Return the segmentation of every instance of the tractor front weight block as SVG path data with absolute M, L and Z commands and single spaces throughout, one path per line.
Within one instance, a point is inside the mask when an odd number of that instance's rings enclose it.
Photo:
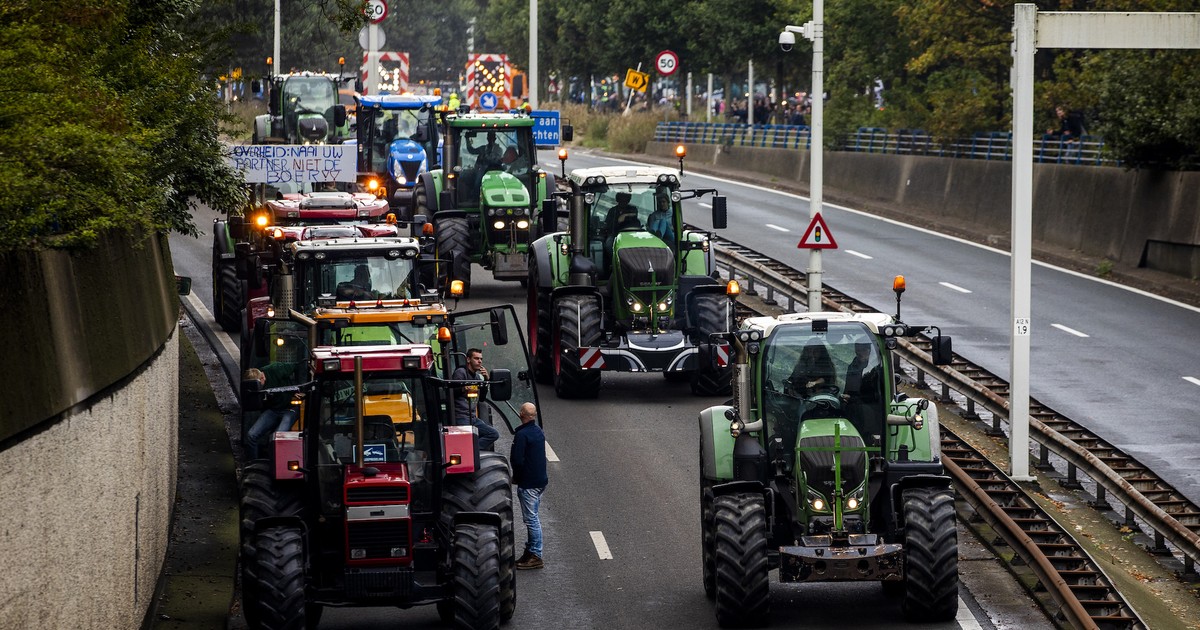
M 785 582 L 870 581 L 898 581 L 904 578 L 904 545 L 882 543 L 876 535 L 870 534 L 851 535 L 850 541 L 839 541 L 835 544 L 830 536 L 804 536 L 801 545 L 780 547 L 780 581 Z

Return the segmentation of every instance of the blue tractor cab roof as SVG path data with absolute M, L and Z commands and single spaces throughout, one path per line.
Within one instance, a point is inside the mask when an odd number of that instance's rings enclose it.
M 424 106 L 439 106 L 442 102 L 442 96 L 403 94 L 389 94 L 387 95 L 364 95 L 359 97 L 360 107 L 373 107 L 378 106 L 383 109 L 388 110 L 419 109 Z

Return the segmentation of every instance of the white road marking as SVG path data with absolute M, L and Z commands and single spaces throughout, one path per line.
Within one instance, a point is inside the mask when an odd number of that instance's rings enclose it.
M 968 294 L 972 293 L 972 291 L 962 287 L 946 282 L 939 282 L 939 284 L 953 290 L 961 293 Z
M 613 559 L 611 552 L 605 540 L 603 533 L 599 531 L 591 531 L 590 535 L 595 546 L 600 560 L 609 560 Z
M 1200 307 L 1184 303 L 1139 289 L 1124 285 L 1088 274 L 1060 267 L 1033 259 L 1032 264 L 1116 288 L 1195 312 L 1200 312 Z M 1011 256 L 1011 252 L 984 245 L 964 239 L 940 233 L 936 231 L 915 226 L 903 222 L 882 217 L 863 211 L 823 201 L 823 206 L 838 209 L 858 215 L 871 218 L 904 228 L 913 230 L 1005 256 Z M 727 184 L 779 195 L 787 198 L 811 201 L 809 197 L 713 176 L 690 172 L 688 176 L 706 179 Z M 650 166 L 646 163 L 614 158 L 602 157 L 592 155 L 596 159 L 605 159 L 621 163 Z
M 231 358 L 238 362 L 240 355 L 240 351 L 229 334 L 225 332 L 219 327 L 211 313 L 201 301 L 193 292 L 184 297 L 199 315 L 202 322 L 210 329 L 214 332 L 217 338 Z
M 699 202 L 699 205 L 702 207 L 711 209 L 711 204 L 702 202 Z
M 1060 324 L 1055 323 L 1051 326 L 1073 335 L 1083 338 L 1088 338 L 1089 335 Z
M 548 442 L 545 443 L 546 457 L 548 462 L 559 462 L 560 460 L 554 451 L 551 447 Z
M 1182 378 L 1189 382 L 1198 386 L 1200 386 L 1200 378 L 1192 377 L 1190 376 L 1186 376 Z
M 866 260 L 873 260 L 873 257 L 863 253 L 853 250 L 846 249 L 848 250 L 842 250 L 846 253 Z
M 766 227 L 782 232 L 790 232 L 790 230 L 786 228 L 772 224 L 768 223 Z
M 977 620 L 960 596 L 958 610 L 956 617 L 959 627 L 965 630 L 983 630 L 981 625 Z

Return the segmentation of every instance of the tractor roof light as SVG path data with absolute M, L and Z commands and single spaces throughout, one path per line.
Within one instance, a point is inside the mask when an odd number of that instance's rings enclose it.
M 737 297 L 740 293 L 740 283 L 736 280 L 732 279 L 727 282 L 726 287 L 726 294 L 731 297 Z
M 464 282 L 461 280 L 452 280 L 450 287 L 450 292 L 451 296 L 460 297 L 463 295 L 465 288 Z
M 255 218 L 255 224 L 260 228 L 265 228 L 268 224 L 269 220 L 266 214 L 258 214 Z
M 898 294 L 904 292 L 906 288 L 906 283 L 905 279 L 903 275 L 896 275 L 893 281 L 893 291 Z
M 273 230 L 272 235 L 275 240 L 282 240 L 284 237 L 284 231 L 278 227 Z
M 681 159 L 685 158 L 687 153 L 685 145 L 680 144 L 675 147 L 675 154 L 677 158 Z
M 565 148 L 558 149 L 557 156 L 560 161 L 564 161 L 568 159 L 568 150 Z
M 385 222 L 389 225 L 394 225 L 398 222 L 395 213 L 390 212 L 386 215 Z
M 447 327 L 439 327 L 437 335 L 438 341 L 442 343 L 449 343 L 452 338 L 451 330 Z
M 428 223 L 428 222 L 423 225 L 422 230 L 422 236 L 433 236 L 435 233 L 435 228 L 433 223 Z

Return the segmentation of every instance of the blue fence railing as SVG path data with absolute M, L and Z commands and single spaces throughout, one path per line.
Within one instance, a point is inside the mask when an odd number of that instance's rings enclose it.
M 836 138 L 836 149 L 844 151 L 922 155 L 957 158 L 1010 161 L 1013 157 L 1011 132 L 980 132 L 971 137 L 938 141 L 922 130 L 873 128 L 864 127 Z M 657 123 L 655 141 L 777 148 L 810 148 L 810 130 L 808 126 L 784 125 L 754 125 L 735 123 L 709 123 L 675 121 Z M 1116 161 L 1103 156 L 1103 139 L 1084 135 L 1079 141 L 1069 142 L 1048 134 L 1034 138 L 1034 162 L 1091 165 L 1116 165 Z

